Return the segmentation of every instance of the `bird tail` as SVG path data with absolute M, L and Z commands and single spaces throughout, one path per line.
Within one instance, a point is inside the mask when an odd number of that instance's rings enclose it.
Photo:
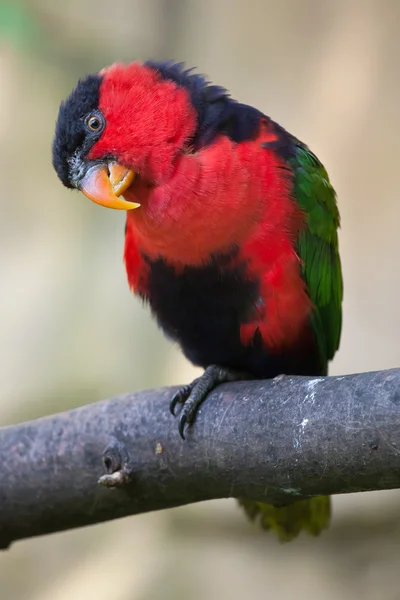
M 245 512 L 252 522 L 258 520 L 263 529 L 275 531 L 281 541 L 289 541 L 297 537 L 302 530 L 303 530 L 314 536 L 320 535 L 321 531 L 329 526 L 331 511 L 331 504 L 329 495 L 298 500 L 288 505 L 278 507 L 260 502 L 243 499 L 238 499 L 239 504 L 243 507 Z

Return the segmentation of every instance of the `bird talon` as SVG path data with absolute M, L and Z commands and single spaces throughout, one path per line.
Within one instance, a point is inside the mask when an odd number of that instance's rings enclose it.
M 169 406 L 171 414 L 175 417 L 176 416 L 175 409 L 177 404 L 181 402 L 180 396 L 178 391 L 173 397 L 170 403 L 170 406 Z
M 184 404 L 190 394 L 192 389 L 192 385 L 188 384 L 178 390 L 174 395 L 170 403 L 170 411 L 173 416 L 176 416 L 175 409 L 178 403 L 179 404 Z
M 190 383 L 180 388 L 174 395 L 170 404 L 170 410 L 173 416 L 175 416 L 175 408 L 178 403 L 182 404 L 183 408 L 179 419 L 178 428 L 179 433 L 182 439 L 185 440 L 185 426 L 193 423 L 195 419 L 198 408 L 210 392 L 221 383 L 245 378 L 246 374 L 213 365 L 208 366 L 203 375 Z
M 188 420 L 186 414 L 182 414 L 179 420 L 178 429 L 180 435 L 183 440 L 185 440 L 184 429 L 185 431 L 185 426 L 188 422 Z

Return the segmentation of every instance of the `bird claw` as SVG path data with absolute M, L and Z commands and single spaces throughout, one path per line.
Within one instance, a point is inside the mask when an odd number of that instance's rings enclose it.
M 193 388 L 198 380 L 199 379 L 195 379 L 191 384 L 187 384 L 181 387 L 174 395 L 170 403 L 170 411 L 173 416 L 176 416 L 175 409 L 178 404 L 184 404 L 189 397 Z
M 179 419 L 178 428 L 179 433 L 182 439 L 185 440 L 185 434 L 184 436 L 185 426 L 188 421 L 187 417 L 185 413 L 183 413 L 180 417 Z
M 246 374 L 234 371 L 214 365 L 209 365 L 201 377 L 197 378 L 193 382 L 182 387 L 174 394 L 170 404 L 170 412 L 176 417 L 175 411 L 177 404 L 181 404 L 182 408 L 178 424 L 178 430 L 180 435 L 183 440 L 185 439 L 185 427 L 191 425 L 194 420 L 199 407 L 209 393 L 220 383 L 248 378 Z
M 172 415 L 175 416 L 176 416 L 175 410 L 176 406 L 178 403 L 182 403 L 181 392 L 181 390 L 179 390 L 179 391 L 175 393 L 170 403 L 170 404 L 169 408 Z
M 192 392 L 195 388 L 198 381 L 196 378 L 193 382 L 182 387 L 175 393 L 171 401 L 170 406 L 170 411 L 173 416 L 176 416 L 175 410 L 177 405 L 179 404 L 183 405 L 181 414 L 179 419 L 178 426 L 178 430 L 180 435 L 183 440 L 185 439 L 184 430 L 185 432 L 185 427 L 189 422 L 189 417 L 193 415 L 191 415 L 191 409 L 190 405 L 185 405 L 185 402 L 189 399 Z M 194 411 L 195 413 L 196 407 Z

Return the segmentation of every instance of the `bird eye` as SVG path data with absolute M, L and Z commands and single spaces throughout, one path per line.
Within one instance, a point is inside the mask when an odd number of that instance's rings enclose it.
M 103 122 L 99 116 L 97 115 L 90 115 L 86 118 L 85 123 L 88 129 L 93 132 L 97 132 L 100 131 L 103 126 Z

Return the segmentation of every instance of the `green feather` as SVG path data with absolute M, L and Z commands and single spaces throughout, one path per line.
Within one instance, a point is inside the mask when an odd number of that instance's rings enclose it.
M 251 521 L 258 521 L 263 529 L 274 531 L 282 542 L 290 541 L 298 536 L 303 529 L 313 536 L 317 536 L 324 529 L 328 527 L 330 519 L 331 509 L 329 496 L 322 496 L 297 500 L 285 506 L 278 507 L 260 502 L 240 499 L 238 501 Z
M 327 364 L 333 357 L 339 346 L 341 332 L 343 287 L 341 266 L 338 245 L 338 229 L 340 221 L 335 192 L 329 180 L 327 172 L 316 156 L 301 142 L 296 141 L 296 153 L 289 163 L 294 175 L 295 197 L 306 218 L 306 227 L 300 234 L 298 242 L 298 250 L 302 263 L 303 274 L 314 306 L 314 310 L 311 321 L 320 351 L 323 367 L 323 373 L 327 373 Z

